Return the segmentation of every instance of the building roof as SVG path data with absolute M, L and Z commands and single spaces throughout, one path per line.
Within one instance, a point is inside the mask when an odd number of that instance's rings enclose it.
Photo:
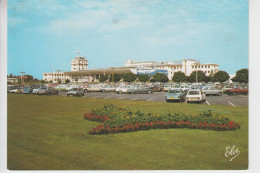
M 121 74 L 128 73 L 132 72 L 129 70 L 134 67 L 109 67 L 111 68 L 95 69 L 89 69 L 85 70 L 73 71 L 64 72 L 65 75 L 101 75 L 114 74 L 112 73 L 117 74 Z

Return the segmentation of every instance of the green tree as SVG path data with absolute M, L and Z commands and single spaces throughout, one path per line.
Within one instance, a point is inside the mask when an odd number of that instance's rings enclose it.
M 232 77 L 232 81 L 242 83 L 248 83 L 248 69 L 241 69 L 236 72 L 236 75 L 233 79 Z
M 205 81 L 206 76 L 204 72 L 202 71 L 197 71 L 197 81 L 200 82 Z M 196 71 L 195 71 L 191 73 L 188 79 L 189 79 L 189 82 L 196 82 Z
M 221 82 L 222 83 L 226 81 L 230 78 L 228 73 L 225 71 L 218 71 L 218 72 L 214 74 L 214 81 L 217 82 Z
M 13 78 L 13 74 L 11 72 L 8 77 L 11 78 Z
M 108 80 L 108 76 L 106 75 L 101 75 L 99 79 L 99 82 L 104 82 Z
M 183 82 L 187 80 L 187 79 L 184 73 L 179 71 L 180 72 L 175 72 L 173 78 L 171 79 L 175 82 Z
M 162 73 L 156 73 L 153 77 L 154 81 L 159 82 L 165 83 L 169 81 L 168 77 L 166 77 L 168 76 Z
M 24 82 L 28 82 L 34 79 L 32 75 L 25 75 L 23 76 L 27 78 L 24 78 Z
M 44 80 L 40 80 L 40 83 L 45 83 L 45 81 Z
M 125 73 L 123 76 L 124 83 L 125 82 L 129 82 L 130 83 L 136 80 L 137 76 L 135 74 L 131 73 Z
M 71 80 L 67 79 L 65 81 L 66 84 L 70 83 L 70 81 Z
M 112 81 L 112 75 L 110 75 L 109 82 L 115 82 L 115 83 L 121 80 L 122 79 L 122 75 L 120 74 L 114 74 L 114 81 Z
M 150 77 L 150 76 L 146 74 L 141 74 L 143 75 L 138 75 L 138 79 L 142 82 L 146 82 L 149 81 Z

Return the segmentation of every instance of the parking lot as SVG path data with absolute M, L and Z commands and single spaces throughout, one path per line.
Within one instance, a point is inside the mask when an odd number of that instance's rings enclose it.
M 153 102 L 165 102 L 165 97 L 166 93 L 160 92 L 155 92 L 151 94 L 117 94 L 113 92 L 104 92 L 106 93 L 100 92 L 88 92 L 83 96 L 86 97 L 97 98 L 114 99 L 131 100 Z M 233 95 L 229 96 L 229 95 L 224 94 L 221 96 L 207 96 L 206 98 L 206 102 L 202 103 L 204 104 L 211 105 L 224 105 L 236 107 L 244 106 L 248 106 L 248 95 Z M 59 95 L 64 96 L 66 96 L 66 92 L 59 92 Z M 183 102 L 184 105 L 187 102 Z

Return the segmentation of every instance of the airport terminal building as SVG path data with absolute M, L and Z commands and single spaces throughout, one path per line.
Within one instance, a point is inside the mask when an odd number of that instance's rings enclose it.
M 52 81 L 56 84 L 60 80 L 63 84 L 67 79 L 73 82 L 77 82 L 82 83 L 87 82 L 89 83 L 94 82 L 98 82 L 98 78 L 102 75 L 107 75 L 109 76 L 114 74 L 118 74 L 133 73 L 138 75 L 143 74 L 153 75 L 156 73 L 162 73 L 167 75 L 170 81 L 171 80 L 175 72 L 181 71 L 188 77 L 192 72 L 197 71 L 202 71 L 208 76 L 215 73 L 219 71 L 219 65 L 212 63 L 202 64 L 198 62 L 193 59 L 185 59 L 180 61 L 164 62 L 147 61 L 141 62 L 137 62 L 133 60 L 128 60 L 123 67 L 115 67 L 95 69 L 88 69 L 88 60 L 84 57 L 75 57 L 75 59 L 71 61 L 71 71 L 61 72 L 55 72 L 43 73 L 43 80 L 48 81 Z

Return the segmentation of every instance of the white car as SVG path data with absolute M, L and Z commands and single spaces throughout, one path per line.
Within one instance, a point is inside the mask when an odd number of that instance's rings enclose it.
M 197 102 L 201 103 L 205 101 L 206 101 L 206 97 L 205 93 L 203 93 L 201 89 L 192 89 L 187 92 L 186 99 L 187 103 L 190 102 Z
M 112 85 L 106 85 L 102 87 L 101 86 L 101 91 L 104 92 L 112 92 L 116 91 L 116 87 Z
M 128 93 L 129 91 L 127 90 L 132 89 L 134 88 L 130 86 L 121 86 L 117 88 L 116 87 L 116 92 L 120 94 L 124 93 Z
M 66 91 L 70 91 L 70 90 L 75 88 L 79 88 L 79 86 L 77 85 L 70 85 L 72 86 L 68 86 L 66 89 Z

